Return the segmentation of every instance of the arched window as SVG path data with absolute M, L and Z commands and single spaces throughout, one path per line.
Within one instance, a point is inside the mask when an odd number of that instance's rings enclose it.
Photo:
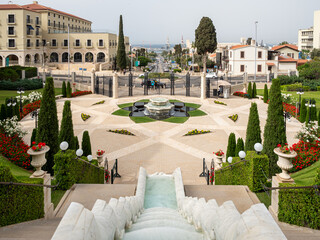
M 27 63 L 31 63 L 31 55 L 29 54 L 28 53 L 25 57 L 25 62 Z
M 82 54 L 78 52 L 77 51 L 74 55 L 74 62 L 82 62 Z
M 97 62 L 105 62 L 105 54 L 103 52 L 99 52 L 97 55 Z
M 40 63 L 40 56 L 37 52 L 37 54 L 35 54 L 34 58 L 34 62 L 35 64 Z
M 58 57 L 58 53 L 54 52 L 52 54 L 51 52 L 50 58 L 50 62 L 58 62 L 59 61 Z
M 68 62 L 68 53 L 66 52 L 65 51 L 62 55 L 62 62 Z
M 85 62 L 93 62 L 93 54 L 91 52 L 87 52 L 89 53 L 86 53 L 85 58 Z

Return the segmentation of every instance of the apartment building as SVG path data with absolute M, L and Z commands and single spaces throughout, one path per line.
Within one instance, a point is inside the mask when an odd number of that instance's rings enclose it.
M 92 68 L 98 70 L 102 66 L 105 68 L 110 68 L 116 56 L 118 38 L 116 34 L 108 33 L 98 33 L 92 32 L 91 26 L 92 22 L 88 20 L 48 7 L 40 5 L 35 1 L 31 4 L 26 5 L 6 4 L 0 5 L 0 66 L 17 65 L 34 65 L 55 67 L 59 69 L 67 69 L 68 57 L 70 53 L 71 69 L 76 70 L 80 67 Z M 125 36 L 125 41 L 126 51 L 129 52 L 129 38 Z
M 307 29 L 302 29 L 298 31 L 298 48 L 300 51 L 303 50 L 307 50 L 311 51 L 314 48 L 320 48 L 320 10 L 316 10 L 318 11 L 314 11 L 314 22 L 313 27 L 311 27 Z

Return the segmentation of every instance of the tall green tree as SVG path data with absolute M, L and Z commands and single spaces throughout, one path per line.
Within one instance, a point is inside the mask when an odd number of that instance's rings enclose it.
M 63 114 L 61 124 L 59 136 L 59 141 L 60 143 L 64 141 L 68 142 L 70 150 L 75 148 L 74 138 L 74 134 L 72 118 L 71 103 L 70 101 L 65 101 L 63 110 Z
M 237 141 L 236 148 L 235 152 L 236 156 L 238 155 L 240 151 L 244 151 L 245 150 L 245 146 L 244 142 L 242 138 L 238 138 Z
M 54 155 L 59 149 L 58 137 L 59 135 L 58 125 L 57 110 L 55 99 L 54 83 L 52 77 L 47 77 L 46 82 L 42 98 L 40 110 L 38 119 L 37 142 L 43 142 L 47 144 L 50 148 L 46 155 L 47 162 L 44 167 L 45 170 L 52 174 L 54 173 L 52 168 L 54 164 Z
M 319 48 L 315 48 L 311 51 L 310 55 L 313 60 L 315 57 L 320 57 L 320 49 Z
M 269 157 L 269 171 L 270 177 L 275 175 L 280 170 L 276 163 L 278 158 L 274 151 L 278 144 L 286 144 L 286 135 L 284 123 L 283 111 L 282 98 L 281 96 L 280 81 L 279 79 L 273 79 L 270 91 L 269 101 L 267 115 L 267 119 L 266 124 L 264 130 L 264 141 L 263 146 L 265 154 Z
M 250 82 L 249 81 L 247 93 L 248 94 L 250 99 L 252 98 L 252 83 Z
M 312 121 L 311 116 L 311 110 L 310 112 L 311 108 L 309 107 L 307 107 L 307 113 L 306 111 L 305 122 L 304 120 L 306 127 L 309 122 L 309 120 Z
M 234 133 L 230 133 L 228 141 L 228 143 L 226 157 L 227 159 L 229 156 L 234 157 L 236 156 L 236 138 Z
M 83 155 L 86 156 L 90 155 L 92 154 L 91 147 L 91 143 L 89 133 L 88 131 L 84 131 L 83 134 L 82 141 L 82 145 Z
M 265 84 L 264 89 L 264 103 L 268 103 L 267 102 L 269 98 L 268 97 L 268 89 L 267 84 Z
M 278 44 L 281 45 L 290 44 L 286 41 L 284 41 L 280 43 Z
M 117 56 L 117 63 L 118 69 L 119 67 L 121 71 L 125 69 L 126 67 L 126 55 L 124 39 L 123 26 L 122 14 L 121 16 L 120 14 L 119 29 L 118 43 Z
M 176 44 L 174 47 L 175 53 L 173 54 L 180 56 L 182 53 L 182 49 L 181 44 Z
M 3 120 L 7 118 L 6 107 L 6 105 L 5 104 L 1 104 L 0 121 L 1 120 Z
M 213 24 L 212 20 L 208 17 L 202 17 L 201 21 L 200 21 L 199 25 L 195 31 L 195 45 L 197 49 L 197 53 L 201 55 L 202 55 L 203 65 L 203 72 L 206 72 L 206 68 L 207 54 L 209 53 L 213 53 L 216 49 L 217 45 L 216 32 L 215 26 Z
M 252 96 L 252 98 L 256 98 L 257 92 L 256 88 L 256 84 L 254 81 L 253 85 Z
M 311 111 L 310 115 L 311 113 L 311 121 L 316 121 L 317 119 L 317 112 L 316 105 L 316 101 L 313 97 L 313 99 L 311 99 L 311 104 L 315 106 L 315 107 L 312 106 L 310 110 Z
M 256 143 L 260 143 L 262 142 L 261 138 L 261 134 L 260 123 L 257 105 L 256 103 L 251 103 L 250 113 L 249 116 L 246 133 L 245 147 L 245 151 L 249 151 L 254 150 L 254 144 Z
M 35 127 L 32 132 L 30 143 L 30 146 L 34 145 L 31 143 L 36 141 L 36 139 L 37 130 Z
M 76 136 L 74 137 L 74 141 L 75 147 L 74 148 L 75 150 L 79 149 L 79 144 L 78 137 Z
M 67 98 L 71 98 L 71 95 L 72 91 L 70 82 L 67 82 L 67 89 L 66 90 Z
M 306 119 L 307 111 L 307 109 L 305 105 L 306 103 L 306 99 L 302 98 L 300 108 L 300 115 L 299 119 L 301 123 L 304 123 Z
M 318 126 L 320 126 L 320 111 L 319 109 L 318 116 Z
M 63 97 L 66 97 L 67 95 L 66 85 L 65 81 L 63 81 L 62 86 L 62 93 Z

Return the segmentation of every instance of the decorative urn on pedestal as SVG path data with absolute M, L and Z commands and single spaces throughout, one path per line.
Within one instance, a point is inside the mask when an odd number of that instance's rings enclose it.
M 219 167 L 222 167 L 222 165 L 224 153 L 221 149 L 219 151 L 215 152 L 214 153 L 217 159 L 217 164 L 218 162 Z
M 99 164 L 99 166 L 104 166 L 103 161 L 103 156 L 105 152 L 104 150 L 99 150 L 96 152 L 97 158 L 97 160 Z
M 282 145 L 278 144 L 278 147 L 274 149 L 274 153 L 278 155 L 278 158 L 277 165 L 281 168 L 282 172 L 278 175 L 281 179 L 286 180 L 291 180 L 291 178 L 289 174 L 288 173 L 289 170 L 293 168 L 292 159 L 293 157 L 294 159 L 297 155 L 298 154 L 294 151 L 290 150 L 287 146 L 287 144 L 284 146 L 280 146 Z
M 35 144 L 35 142 L 32 142 L 33 146 L 26 152 L 32 157 L 31 165 L 36 168 L 36 171 L 29 177 L 32 178 L 41 178 L 47 173 L 41 169 L 42 167 L 47 161 L 45 157 L 45 155 L 50 149 L 50 147 L 45 145 L 45 143 L 38 143 L 37 145 L 33 145 Z

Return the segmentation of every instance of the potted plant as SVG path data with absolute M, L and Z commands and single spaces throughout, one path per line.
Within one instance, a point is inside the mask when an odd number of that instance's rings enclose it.
M 215 154 L 217 159 L 217 161 L 220 167 L 222 166 L 222 161 L 224 154 L 224 152 L 220 149 L 219 151 L 215 152 L 212 153 Z
M 101 166 L 103 161 L 103 156 L 105 152 L 104 150 L 98 150 L 96 153 L 98 162 L 99 164 L 99 166 Z
M 40 169 L 42 168 L 42 167 L 46 162 L 45 154 L 50 150 L 50 147 L 46 145 L 47 144 L 41 142 L 37 144 L 35 143 L 37 142 L 32 142 L 32 146 L 31 147 L 27 152 L 32 158 L 31 165 L 37 170 L 29 177 L 32 178 L 41 178 L 46 172 Z
M 274 149 L 274 153 L 278 155 L 278 159 L 277 164 L 281 169 L 282 171 L 279 175 L 279 177 L 286 180 L 290 180 L 291 178 L 288 172 L 293 166 L 292 162 L 292 158 L 295 158 L 297 155 L 297 153 L 290 148 L 289 148 L 287 143 L 286 142 L 283 146 L 280 144 L 277 145 L 277 148 Z

